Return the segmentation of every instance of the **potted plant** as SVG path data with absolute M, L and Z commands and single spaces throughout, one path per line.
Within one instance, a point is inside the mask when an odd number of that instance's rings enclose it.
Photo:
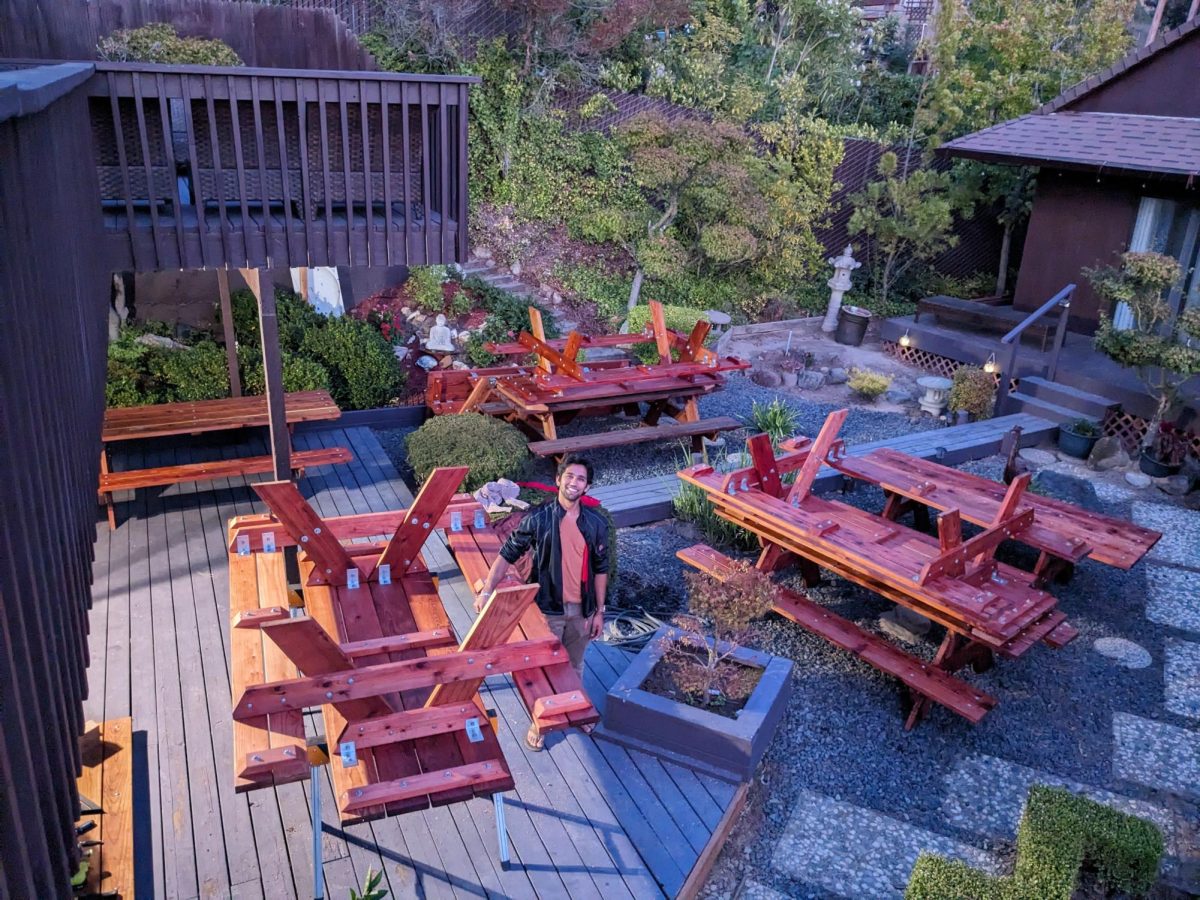
M 775 589 L 768 575 L 744 563 L 734 563 L 731 572 L 719 581 L 701 573 L 686 573 L 690 609 L 658 632 L 608 692 L 604 722 L 597 734 L 606 739 L 681 763 L 729 781 L 742 782 L 750 779 L 784 713 L 791 689 L 791 661 L 742 647 L 751 620 L 765 614 L 774 604 Z
M 1182 384 L 1200 371 L 1200 308 L 1193 307 L 1175 316 L 1163 296 L 1180 281 L 1182 270 L 1180 264 L 1172 257 L 1154 252 L 1127 252 L 1121 256 L 1121 266 L 1084 270 L 1098 294 L 1111 305 L 1103 315 L 1095 339 L 1095 347 L 1120 364 L 1134 369 L 1155 401 L 1155 408 L 1141 443 L 1142 471 L 1149 473 L 1181 464 L 1187 444 L 1174 426 L 1161 427 L 1173 420 Z M 1121 328 L 1114 320 L 1117 308 L 1121 309 Z
M 1166 477 L 1179 473 L 1188 451 L 1188 442 L 1180 431 L 1170 424 L 1162 422 L 1148 447 L 1144 445 L 1139 460 L 1139 466 L 1142 472 L 1153 477 Z
M 996 388 L 994 377 L 979 367 L 961 366 L 954 372 L 947 407 L 956 414 L 960 424 L 967 417 L 977 420 L 990 418 L 994 404 Z
M 1101 435 L 1101 429 L 1099 423 L 1085 418 L 1079 418 L 1059 426 L 1058 447 L 1067 455 L 1078 458 L 1087 458 Z
M 793 356 L 789 353 L 784 355 L 779 364 L 779 370 L 783 386 L 788 387 L 795 387 L 798 382 L 798 376 L 805 368 L 805 363 L 802 357 Z

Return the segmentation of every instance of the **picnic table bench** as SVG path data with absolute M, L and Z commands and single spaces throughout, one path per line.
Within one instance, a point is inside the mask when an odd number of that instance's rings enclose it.
M 271 513 L 234 518 L 229 527 L 235 784 L 242 791 L 307 777 L 309 768 L 300 713 L 307 707 L 320 707 L 330 752 L 328 761 L 343 824 L 507 791 L 514 782 L 478 691 L 485 676 L 511 672 L 534 720 L 555 728 L 598 719 L 562 647 L 532 604 L 537 585 L 509 584 L 497 589 L 466 636 L 458 640 L 420 550 L 434 530 L 487 532 L 487 518 L 478 502 L 455 491 L 467 473 L 465 467 L 434 470 L 409 509 L 321 520 L 292 482 L 266 482 L 254 486 Z M 302 596 L 289 596 L 281 549 L 299 546 Z
M 846 628 L 846 623 L 818 617 L 812 605 L 784 597 L 776 609 L 902 679 L 917 696 L 909 710 L 905 727 L 911 727 L 925 714 L 931 701 L 945 705 L 975 722 L 990 706 L 982 696 L 978 697 L 942 678 L 970 664 L 978 670 L 991 666 L 994 655 L 1017 658 L 1041 641 L 1059 648 L 1077 635 L 1056 606 L 1055 598 L 1033 584 L 1035 576 L 993 559 L 999 544 L 1026 529 L 1035 518 L 1034 510 L 1017 510 L 1029 477 L 1024 476 L 1007 489 L 994 517 L 982 533 L 964 540 L 959 512 L 949 511 L 940 518 L 937 538 L 926 535 L 888 519 L 811 493 L 812 482 L 837 442 L 836 434 L 846 416 L 845 409 L 831 414 L 815 440 L 796 440 L 777 457 L 764 434 L 747 442 L 752 465 L 721 474 L 702 464 L 679 471 L 679 478 L 702 489 L 716 508 L 717 515 L 758 535 L 764 545 L 756 567 L 770 572 L 797 562 L 808 585 L 817 582 L 822 567 L 943 625 L 948 630 L 933 664 L 943 674 L 930 676 L 923 662 L 914 658 L 907 667 L 893 651 L 881 651 L 876 640 L 867 640 Z M 784 477 L 794 472 L 795 482 L 785 486 Z
M 882 515 L 892 520 L 914 506 L 928 507 L 942 513 L 957 509 L 963 520 L 985 526 L 993 521 L 1003 502 L 1007 489 L 1000 483 L 887 448 L 881 448 L 859 457 L 831 454 L 827 464 L 846 475 L 882 487 L 887 498 Z M 1025 491 L 1017 508 L 1034 510 L 1034 519 L 1013 538 L 1041 552 L 1033 571 L 1041 585 L 1057 572 L 1064 571 L 1085 558 L 1124 570 L 1132 568 L 1161 538 L 1161 534 L 1130 522 L 1080 508 L 1059 500 Z
M 100 463 L 99 495 L 106 508 L 110 529 L 117 527 L 113 493 L 118 491 L 271 472 L 274 468 L 272 457 L 262 456 L 117 471 L 112 471 L 108 449 L 109 444 L 128 440 L 204 433 L 270 425 L 265 396 L 240 397 L 106 409 L 101 435 L 103 446 Z M 341 411 L 326 390 L 289 393 L 285 395 L 285 416 L 289 427 L 301 422 L 337 419 Z M 292 452 L 290 462 L 293 470 L 301 475 L 306 468 L 348 462 L 353 457 L 347 448 L 335 447 Z
M 587 435 L 581 435 L 553 440 L 532 442 L 528 446 L 529 452 L 539 456 L 553 456 L 559 459 L 570 453 L 654 441 L 682 438 L 690 438 L 692 453 L 701 453 L 703 438 L 712 438 L 722 431 L 734 430 L 745 426 L 733 417 L 714 417 L 671 425 L 643 426 Z
M 914 322 L 919 322 L 921 314 L 932 313 L 940 321 L 944 319 L 974 326 L 986 330 L 1006 332 L 1025 321 L 1029 313 L 1014 309 L 1011 305 L 1002 305 L 1000 297 L 969 300 L 943 295 L 936 295 L 918 300 Z M 1038 320 L 1026 326 L 1024 334 L 1040 339 L 1040 350 L 1044 352 L 1048 341 L 1055 335 L 1056 322 Z

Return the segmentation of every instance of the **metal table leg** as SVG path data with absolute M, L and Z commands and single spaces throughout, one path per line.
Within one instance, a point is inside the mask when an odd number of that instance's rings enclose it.
M 316 900 L 323 900 L 324 896 L 323 870 L 322 863 L 322 843 L 321 839 L 322 829 L 320 795 L 320 787 L 318 781 L 320 766 L 310 766 L 310 800 L 311 808 L 313 849 L 313 895 Z
M 502 870 L 508 871 L 510 867 L 510 858 L 508 838 L 505 821 L 504 796 L 498 792 L 493 794 L 497 830 L 499 846 L 499 854 Z

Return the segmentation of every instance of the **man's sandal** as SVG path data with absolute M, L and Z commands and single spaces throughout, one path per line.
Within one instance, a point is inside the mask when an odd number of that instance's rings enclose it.
M 544 750 L 545 740 L 545 736 L 538 732 L 534 726 L 531 726 L 524 739 L 526 747 L 533 752 L 540 752 Z

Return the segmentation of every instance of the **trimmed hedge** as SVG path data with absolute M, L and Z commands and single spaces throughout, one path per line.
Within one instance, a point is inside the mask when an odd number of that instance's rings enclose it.
M 526 436 L 515 426 L 491 416 L 476 413 L 432 417 L 406 438 L 407 456 L 419 482 L 423 482 L 436 467 L 443 466 L 468 466 L 470 470 L 462 490 L 472 491 L 491 481 L 506 478 L 516 481 L 523 478 L 530 462 Z
M 706 318 L 703 310 L 680 306 L 663 305 L 665 326 L 669 329 L 688 335 L 699 321 Z M 651 311 L 648 305 L 638 305 L 629 312 L 629 333 L 640 333 L 651 321 Z M 633 345 L 630 351 L 645 364 L 656 364 L 660 361 L 656 344 L 652 341 Z
M 961 862 L 921 853 L 912 871 L 905 900 L 1069 900 L 1076 889 L 1080 869 L 1085 860 L 1096 868 L 1099 880 L 1113 890 L 1138 895 L 1147 893 L 1156 881 L 1164 846 L 1161 831 L 1153 824 L 1060 788 L 1033 786 L 1017 833 L 1017 859 L 1012 876 L 997 878 L 978 871 Z

